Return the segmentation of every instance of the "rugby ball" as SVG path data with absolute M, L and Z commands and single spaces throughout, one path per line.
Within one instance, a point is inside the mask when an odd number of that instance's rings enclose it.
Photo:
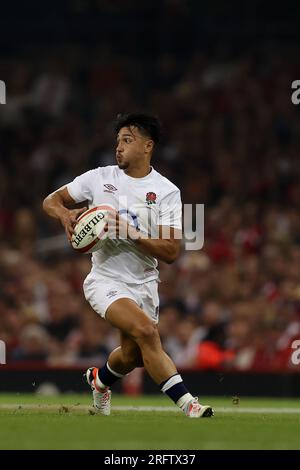
M 91 253 L 100 249 L 107 237 L 107 232 L 103 231 L 107 221 L 107 216 L 109 211 L 115 212 L 115 210 L 112 206 L 106 205 L 100 205 L 89 209 L 80 215 L 74 228 L 74 234 L 72 235 L 71 244 L 75 250 L 81 253 Z

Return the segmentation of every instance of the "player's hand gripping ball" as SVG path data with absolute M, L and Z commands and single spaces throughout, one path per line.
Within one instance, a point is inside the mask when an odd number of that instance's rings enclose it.
M 108 235 L 104 228 L 106 226 L 109 213 L 115 212 L 115 210 L 112 206 L 106 205 L 99 205 L 99 206 L 91 208 L 84 212 L 77 220 L 71 240 L 72 247 L 77 251 L 81 253 L 91 253 L 100 249 Z

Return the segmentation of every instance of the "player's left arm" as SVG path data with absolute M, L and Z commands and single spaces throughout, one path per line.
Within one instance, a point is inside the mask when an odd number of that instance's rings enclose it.
M 180 190 L 177 188 L 164 196 L 159 203 L 159 211 L 157 224 L 159 231 L 159 235 L 158 239 L 149 237 L 145 237 L 142 233 L 137 239 L 135 243 L 143 250 L 147 253 L 167 263 L 172 263 L 179 257 L 181 249 L 182 231 L 182 204 Z
M 169 264 L 174 262 L 180 254 L 182 233 L 181 229 L 174 228 L 169 226 L 158 226 L 158 236 L 151 238 L 148 234 L 138 230 L 135 226 L 129 225 L 127 221 L 121 217 L 116 213 L 110 212 L 108 218 L 108 222 L 104 230 L 108 232 L 110 238 L 128 238 L 135 243 L 138 248 L 143 252 Z
M 179 189 L 167 195 L 163 200 L 160 206 L 157 226 L 158 230 L 158 236 L 152 237 L 130 225 L 121 217 L 115 214 L 111 214 L 109 221 L 107 230 L 112 232 L 113 236 L 119 237 L 121 232 L 135 243 L 136 246 L 143 252 L 169 264 L 174 262 L 180 256 L 182 233 L 182 205 Z
M 166 226 L 159 226 L 159 238 L 150 239 L 147 235 L 137 231 L 134 227 L 130 227 L 129 236 L 139 248 L 143 252 L 169 264 L 173 263 L 179 256 L 181 249 L 181 245 L 182 231 L 178 229 L 172 227 Z

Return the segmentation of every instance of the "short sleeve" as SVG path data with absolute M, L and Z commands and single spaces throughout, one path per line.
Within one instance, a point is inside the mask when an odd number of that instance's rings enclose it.
M 163 198 L 161 201 L 159 213 L 159 225 L 168 226 L 178 229 L 182 229 L 182 205 L 180 191 L 174 191 Z
M 94 191 L 93 189 L 97 170 L 91 170 L 84 173 L 77 177 L 71 182 L 67 185 L 67 189 L 70 195 L 74 200 L 74 201 L 78 203 L 87 200 L 92 203 L 94 197 L 93 195 Z

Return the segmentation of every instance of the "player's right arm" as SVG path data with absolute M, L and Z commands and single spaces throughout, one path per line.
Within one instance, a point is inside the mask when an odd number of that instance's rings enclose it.
M 54 192 L 50 194 L 44 199 L 43 204 L 43 208 L 46 213 L 50 216 L 54 218 L 59 219 L 65 229 L 68 239 L 71 240 L 72 235 L 74 232 L 74 228 L 77 219 L 80 214 L 88 209 L 85 207 L 74 209 L 68 209 L 67 205 L 68 206 L 76 204 L 76 202 L 71 196 L 66 186 L 63 186 Z

